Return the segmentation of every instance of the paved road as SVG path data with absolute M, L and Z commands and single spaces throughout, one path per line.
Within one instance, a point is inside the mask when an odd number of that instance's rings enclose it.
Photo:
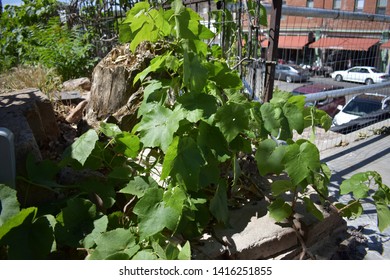
M 330 191 L 334 193 L 336 197 L 339 197 L 339 187 L 342 181 L 350 177 L 358 172 L 371 171 L 376 171 L 380 173 L 383 179 L 383 183 L 390 187 L 390 135 L 381 135 L 379 136 L 372 136 L 364 140 L 352 142 L 346 147 L 335 147 L 321 152 L 321 157 L 323 161 L 327 163 L 333 173 L 331 182 Z M 355 220 L 347 220 L 347 223 L 350 228 L 358 229 L 359 225 L 363 227 L 361 232 L 367 237 L 367 242 L 356 247 L 357 254 L 363 256 L 364 259 L 386 259 L 390 260 L 390 228 L 387 228 L 384 232 L 380 233 L 377 227 L 377 218 L 375 208 L 369 199 L 363 205 L 365 210 L 363 215 Z M 349 200 L 349 196 L 344 196 L 339 199 L 345 203 Z

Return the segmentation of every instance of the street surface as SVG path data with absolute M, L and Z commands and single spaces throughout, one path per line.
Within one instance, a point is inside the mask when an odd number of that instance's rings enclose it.
M 347 147 L 336 147 L 321 152 L 321 160 L 326 163 L 332 171 L 331 183 L 328 190 L 340 201 L 347 204 L 350 198 L 348 194 L 340 197 L 339 191 L 339 187 L 342 181 L 359 172 L 376 171 L 381 174 L 383 184 L 390 186 L 390 142 L 389 135 L 377 135 L 366 139 L 349 143 Z M 367 198 L 362 200 L 364 211 L 362 215 L 356 219 L 347 220 L 347 224 L 350 229 L 356 229 L 364 235 L 366 241 L 362 243 L 357 243 L 353 250 L 355 250 L 355 257 L 359 259 L 384 260 L 390 260 L 390 227 L 383 232 L 379 231 L 377 225 L 377 216 L 375 207 L 371 198 Z

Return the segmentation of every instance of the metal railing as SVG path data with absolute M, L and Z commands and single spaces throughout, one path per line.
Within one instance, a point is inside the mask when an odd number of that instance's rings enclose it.
M 390 16 L 384 15 L 364 13 L 362 12 L 353 12 L 337 10 L 331 10 L 316 8 L 297 7 L 293 6 L 284 5 L 282 9 L 282 14 L 284 15 L 304 17 L 322 18 L 343 19 L 356 20 L 376 22 L 385 22 L 390 23 Z M 269 14 L 271 8 L 271 4 L 263 4 Z
M 317 93 L 314 93 L 306 96 L 306 99 L 305 97 L 306 102 L 311 102 L 333 97 L 334 98 L 344 96 L 354 95 L 363 93 L 372 92 L 376 92 L 379 90 L 388 88 L 390 94 L 390 80 L 389 82 L 377 83 L 379 84 L 365 85 L 348 88 L 334 90 Z

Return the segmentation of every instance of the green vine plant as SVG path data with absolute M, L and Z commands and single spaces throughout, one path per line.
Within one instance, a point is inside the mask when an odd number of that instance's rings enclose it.
M 310 187 L 318 193 L 323 204 L 328 201 L 328 189 L 331 173 L 326 164 L 321 163 L 318 148 L 309 140 L 293 140 L 293 132 L 302 133 L 305 128 L 320 126 L 328 130 L 331 123 L 329 116 L 322 111 L 306 107 L 304 97 L 277 91 L 269 103 L 250 101 L 242 92 L 243 86 L 238 73 L 231 70 L 222 56 L 220 47 L 208 45 L 207 40 L 212 40 L 216 35 L 200 23 L 201 18 L 193 10 L 184 7 L 181 1 L 174 0 L 170 9 L 155 8 L 147 2 L 137 3 L 124 20 L 120 36 L 123 42 L 128 42 L 133 53 L 141 42 L 148 41 L 162 48 L 147 68 L 135 77 L 134 83 L 141 82 L 143 89 L 143 100 L 137 112 L 139 121 L 131 130 L 122 130 L 117 124 L 102 122 L 98 130 L 91 129 L 78 138 L 65 152 L 60 162 L 45 161 L 37 162 L 31 157 L 26 162 L 27 175 L 21 183 L 49 190 L 58 198 L 39 205 L 20 205 L 18 198 L 18 192 L 4 185 L 0 185 L 0 257 L 11 259 L 191 259 L 191 241 L 209 231 L 216 224 L 229 225 L 229 204 L 243 175 L 239 159 L 244 154 L 254 155 L 258 170 L 261 175 L 286 173 L 289 179 L 275 181 L 271 187 L 268 210 L 276 222 L 291 220 L 298 202 L 305 204 L 309 214 L 320 220 L 324 217 L 308 194 Z M 378 212 L 379 229 L 383 230 L 390 225 L 389 201 L 390 191 L 376 172 L 368 172 L 355 175 L 341 185 L 341 194 L 352 193 L 355 198 L 347 205 L 335 204 L 340 214 L 349 217 L 356 217 L 362 213 L 361 201 L 371 193 L 367 181 L 375 181 L 377 190 L 373 196 Z M 76 174 L 85 174 L 73 183 L 60 182 L 58 178 L 65 169 L 71 169 Z

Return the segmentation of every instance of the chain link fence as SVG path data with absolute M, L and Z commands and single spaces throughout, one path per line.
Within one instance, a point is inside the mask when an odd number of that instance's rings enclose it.
M 390 79 L 388 75 L 390 70 L 390 43 L 389 38 L 390 16 L 368 14 L 357 12 L 347 12 L 301 7 L 292 7 L 283 5 L 280 23 L 280 34 L 278 38 L 278 49 L 275 73 L 275 86 L 281 90 L 306 95 L 306 101 L 328 112 L 332 118 L 336 118 L 330 132 L 324 132 L 321 128 L 317 129 L 317 146 L 322 150 L 376 134 L 388 132 L 389 122 L 389 111 Z M 252 1 L 255 5 L 249 6 L 249 2 L 242 0 L 234 2 L 206 0 L 185 0 L 184 4 L 197 12 L 203 19 L 203 24 L 214 31 L 223 30 L 210 44 L 219 44 L 228 55 L 232 68 L 239 71 L 247 93 L 252 99 L 264 101 L 264 78 L 268 48 L 270 44 L 270 30 L 276 27 L 270 25 L 271 21 L 268 16 L 268 26 L 261 19 L 263 15 L 259 1 Z M 120 22 L 125 16 L 127 11 L 139 1 L 119 0 L 72 0 L 67 11 L 68 24 L 81 24 L 90 30 L 93 29 L 97 36 L 95 44 L 98 56 L 102 57 L 117 44 Z M 335 71 L 344 71 L 353 67 L 360 67 L 347 77 L 346 72 L 335 76 Z M 382 74 L 372 73 L 364 67 L 374 67 Z M 271 8 L 270 4 L 263 4 L 269 14 Z M 228 11 L 223 11 L 224 6 Z

